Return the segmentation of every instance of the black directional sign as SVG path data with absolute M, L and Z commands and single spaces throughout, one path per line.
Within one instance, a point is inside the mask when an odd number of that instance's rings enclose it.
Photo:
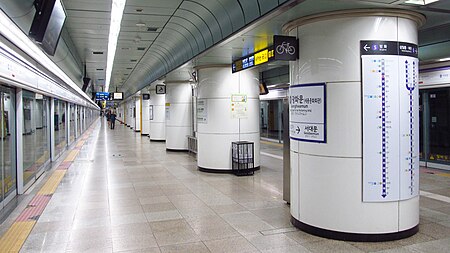
M 166 94 L 166 86 L 164 85 L 156 85 L 156 94 Z
M 398 42 L 390 41 L 361 41 L 360 44 L 360 49 L 361 55 L 398 55 Z

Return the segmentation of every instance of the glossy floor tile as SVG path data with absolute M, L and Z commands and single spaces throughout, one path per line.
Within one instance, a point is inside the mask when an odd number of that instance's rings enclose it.
M 22 252 L 309 252 L 450 252 L 450 204 L 447 200 L 450 195 L 450 179 L 430 170 L 421 173 L 420 232 L 407 239 L 382 243 L 359 243 L 330 240 L 311 235 L 296 229 L 290 223 L 289 207 L 282 199 L 282 147 L 276 143 L 261 142 L 261 170 L 248 177 L 238 177 L 231 175 L 202 173 L 197 170 L 195 158 L 184 152 L 166 152 L 164 142 L 153 142 L 128 128 L 118 124 L 115 130 L 105 129 L 105 122 L 98 121 L 97 126 L 68 171 L 30 235 L 22 248 Z

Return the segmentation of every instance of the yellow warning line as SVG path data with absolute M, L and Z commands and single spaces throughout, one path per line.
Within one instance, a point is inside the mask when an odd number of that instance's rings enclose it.
M 8 230 L 0 239 L 0 253 L 7 252 L 19 252 L 32 230 L 37 221 L 31 220 L 33 221 L 18 221 L 14 222 Z M 38 195 L 48 195 L 53 194 L 66 173 L 66 170 L 55 170 L 47 181 L 37 194 Z M 74 161 L 80 150 L 71 150 L 70 152 L 64 161 L 69 162 Z M 86 131 L 84 134 L 84 138 L 75 145 L 80 148 L 85 142 L 92 132 L 93 131 Z
M 265 144 L 279 147 L 283 147 L 283 144 L 281 143 L 277 143 L 266 141 L 260 140 L 260 144 L 261 143 Z
M 449 177 L 450 179 L 450 173 L 437 173 L 437 175 L 445 177 Z
M 37 221 L 23 221 L 19 222 L 15 222 L 0 240 L 0 252 L 19 252 L 21 248 L 28 236 L 31 232 L 36 222 Z
M 66 170 L 55 170 L 51 176 L 45 184 L 40 190 L 37 194 L 42 195 L 46 195 L 53 194 L 56 190 L 60 182 L 64 176 L 66 172 Z
M 77 150 L 71 150 L 65 159 L 64 162 L 73 161 L 74 161 L 79 151 Z

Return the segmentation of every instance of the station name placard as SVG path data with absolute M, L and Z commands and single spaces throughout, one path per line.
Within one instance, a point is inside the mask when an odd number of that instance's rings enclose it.
M 290 126 L 290 138 L 294 140 L 310 142 L 326 143 L 326 87 L 325 83 L 318 83 L 314 84 L 310 84 L 294 85 L 289 88 L 289 108 L 290 118 L 289 122 Z

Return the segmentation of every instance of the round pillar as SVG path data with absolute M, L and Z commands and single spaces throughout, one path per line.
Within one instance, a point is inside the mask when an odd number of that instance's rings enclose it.
M 254 165 L 257 169 L 260 165 L 260 153 L 259 110 L 260 106 L 259 95 L 259 74 L 257 69 L 247 70 L 232 74 L 230 67 L 207 67 L 198 67 L 198 78 L 199 78 L 197 98 L 197 158 L 198 166 L 201 171 L 214 172 L 231 172 L 232 168 L 231 151 L 231 144 L 235 141 L 249 141 L 254 143 Z M 240 109 L 232 99 L 245 96 L 245 102 L 239 102 Z
M 150 100 L 148 99 L 143 100 L 143 96 L 141 96 L 142 102 L 142 124 L 141 135 L 143 135 L 148 136 L 150 133 L 150 117 L 149 112 Z
M 165 94 L 156 94 L 156 90 L 151 90 L 150 93 L 149 113 L 150 125 L 150 141 L 165 141 L 166 136 L 165 107 Z
M 374 133 L 364 132 L 366 119 L 372 117 L 376 120 L 384 116 L 373 115 L 362 110 L 367 97 L 382 100 L 376 92 L 366 97 L 363 88 L 378 82 L 384 82 L 385 75 L 363 82 L 362 75 L 372 75 L 362 68 L 361 41 L 388 41 L 394 43 L 398 49 L 398 42 L 418 44 L 418 26 L 424 20 L 420 14 L 405 11 L 387 10 L 347 10 L 303 18 L 286 24 L 284 28 L 290 35 L 299 38 L 299 60 L 290 63 L 291 97 L 294 86 L 321 83 L 325 84 L 326 111 L 325 116 L 326 142 L 322 143 L 293 139 L 296 129 L 290 121 L 291 135 L 291 163 L 290 206 L 292 223 L 304 231 L 327 238 L 355 241 L 381 241 L 394 240 L 411 236 L 418 231 L 419 213 L 418 180 L 415 187 L 417 192 L 406 198 L 396 197 L 386 198 L 382 193 L 380 159 L 373 163 L 369 162 L 370 153 L 377 155 L 384 149 L 375 145 L 368 147 L 363 134 L 378 136 Z M 393 192 L 401 188 L 402 180 L 393 176 L 404 169 L 399 163 L 389 165 L 391 185 L 386 186 Z M 404 117 L 401 104 L 397 109 L 392 106 L 392 129 L 410 121 L 410 117 Z M 390 84 L 392 88 L 391 101 L 397 101 L 392 90 L 402 90 L 400 69 L 392 67 Z M 368 182 L 365 177 L 370 166 L 380 171 L 379 180 Z M 400 56 L 373 56 L 392 62 L 392 66 L 401 62 Z M 375 199 L 366 198 L 365 191 L 371 187 L 379 190 Z M 391 154 L 398 153 L 400 148 L 394 144 L 400 138 L 391 138 L 390 145 Z M 418 157 L 418 146 L 413 148 L 414 156 Z M 373 45 L 374 50 L 380 49 Z M 366 46 L 367 50 L 373 46 Z
M 138 96 L 137 95 L 134 99 L 135 103 L 134 107 L 135 112 L 135 116 L 134 131 L 136 132 L 140 132 L 141 130 L 141 121 L 142 123 L 141 115 L 141 102 L 142 97 Z
M 189 81 L 166 81 L 166 98 L 165 109 L 166 131 L 166 149 L 174 151 L 188 151 L 188 145 L 187 136 L 192 135 L 192 88 Z

